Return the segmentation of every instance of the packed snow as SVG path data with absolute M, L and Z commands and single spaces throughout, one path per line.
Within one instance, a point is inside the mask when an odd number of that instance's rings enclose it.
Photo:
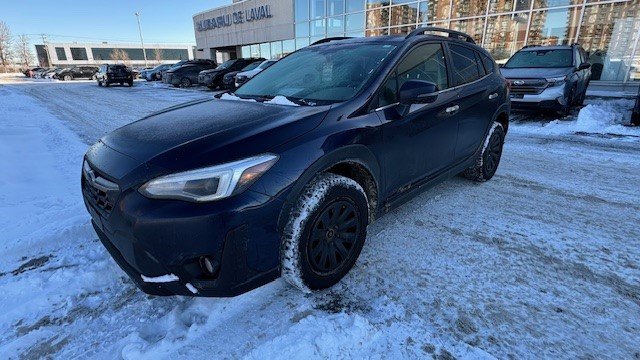
M 0 290 L 0 358 L 96 358 L 100 359 L 217 358 L 273 359 L 404 358 L 640 358 L 640 183 L 640 129 L 620 127 L 630 102 L 592 99 L 585 108 L 565 120 L 517 114 L 508 134 L 500 168 L 493 180 L 479 185 L 461 178 L 450 179 L 369 225 L 367 241 L 359 261 L 345 279 L 332 289 L 306 294 L 286 284 L 282 279 L 243 295 L 228 299 L 147 296 L 140 291 L 110 257 L 93 232 L 80 195 L 80 172 L 84 151 L 103 134 L 161 108 L 210 95 L 207 91 L 173 89 L 137 82 L 134 87 L 99 88 L 93 82 L 0 84 Z

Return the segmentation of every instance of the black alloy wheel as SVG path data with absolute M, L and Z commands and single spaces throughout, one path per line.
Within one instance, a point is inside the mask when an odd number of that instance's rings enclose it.
M 490 178 L 494 175 L 497 169 L 501 157 L 503 146 L 503 131 L 494 131 L 490 139 L 486 149 L 483 155 L 483 172 Z
M 315 273 L 322 276 L 330 275 L 340 271 L 344 266 L 354 255 L 361 224 L 358 210 L 353 200 L 346 198 L 338 198 L 326 205 L 317 215 L 312 225 L 311 236 L 307 244 L 307 255 L 311 269 Z

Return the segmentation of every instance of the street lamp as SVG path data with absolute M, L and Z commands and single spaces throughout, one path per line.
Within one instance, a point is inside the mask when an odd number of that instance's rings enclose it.
M 145 69 L 147 66 L 147 57 L 143 39 L 141 27 L 140 23 L 140 19 L 139 16 L 141 15 L 137 12 L 136 11 L 135 15 L 137 19 L 137 23 L 138 25 L 140 38 L 142 47 L 145 65 Z

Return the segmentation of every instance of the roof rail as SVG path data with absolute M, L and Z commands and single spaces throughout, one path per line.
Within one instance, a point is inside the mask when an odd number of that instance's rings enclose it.
M 476 44 L 475 40 L 469 35 L 461 32 L 443 28 L 433 27 L 419 27 L 408 34 L 405 38 L 407 39 L 418 35 L 422 35 L 426 32 L 444 32 L 450 35 L 447 37 L 461 39 L 473 44 Z
M 324 38 L 317 41 L 316 41 L 309 46 L 311 46 L 320 44 L 325 43 L 336 40 L 341 40 L 350 39 L 353 37 L 331 37 L 327 38 Z

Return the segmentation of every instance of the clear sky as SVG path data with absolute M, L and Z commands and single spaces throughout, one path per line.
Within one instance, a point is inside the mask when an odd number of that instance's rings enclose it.
M 199 12 L 232 3 L 232 0 L 108 0 L 0 0 L 0 21 L 7 23 L 14 35 L 29 34 L 33 43 L 41 42 L 40 34 L 47 34 L 50 42 L 70 42 L 74 41 L 91 42 L 140 42 L 134 13 L 139 12 L 145 43 L 188 43 L 195 44 L 192 16 Z

